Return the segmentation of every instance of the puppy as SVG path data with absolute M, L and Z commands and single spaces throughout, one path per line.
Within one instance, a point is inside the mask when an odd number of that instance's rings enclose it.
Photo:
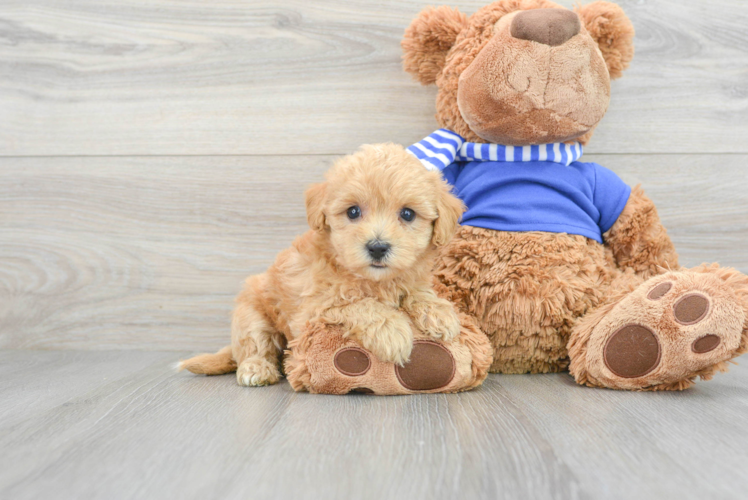
M 179 366 L 195 373 L 218 374 L 236 370 L 238 384 L 245 386 L 258 386 L 276 383 L 281 376 L 280 365 L 282 352 L 287 342 L 297 337 L 310 319 L 342 325 L 351 337 L 381 360 L 401 364 L 408 361 L 413 343 L 411 324 L 428 336 L 448 341 L 459 334 L 460 323 L 451 303 L 436 296 L 431 285 L 432 268 L 437 248 L 448 243 L 456 231 L 464 206 L 450 191 L 438 172 L 426 170 L 419 161 L 397 144 L 366 145 L 355 154 L 342 158 L 328 171 L 325 182 L 311 186 L 306 193 L 307 218 L 311 229 L 278 255 L 274 264 L 263 274 L 248 277 L 233 314 L 231 345 L 212 355 L 203 355 L 181 362 Z

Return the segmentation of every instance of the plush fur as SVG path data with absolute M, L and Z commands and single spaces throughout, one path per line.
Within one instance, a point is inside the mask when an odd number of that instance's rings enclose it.
M 446 54 L 454 43 L 457 36 L 467 24 L 467 17 L 456 9 L 445 6 L 433 8 L 426 8 L 408 28 L 402 43 L 404 54 L 403 60 L 405 69 L 413 74 L 423 84 L 431 84 L 435 82 L 445 63 Z
M 621 77 L 624 70 L 628 68 L 634 56 L 634 46 L 633 41 L 635 32 L 631 23 L 620 6 L 604 1 L 598 1 L 582 6 L 578 6 L 576 10 L 588 32 L 598 46 L 606 63 L 611 80 Z
M 238 384 L 249 386 L 273 384 L 281 377 L 280 356 L 287 344 L 300 346 L 302 342 L 330 342 L 334 334 L 321 335 L 327 325 L 338 327 L 340 341 L 354 343 L 373 353 L 379 365 L 392 364 L 404 365 L 408 360 L 413 346 L 415 330 L 420 338 L 448 343 L 462 333 L 463 341 L 480 342 L 481 333 L 469 324 L 462 326 L 452 304 L 434 293 L 431 283 L 431 273 L 437 249 L 447 244 L 453 236 L 464 207 L 437 173 L 428 171 L 399 145 L 363 146 L 360 151 L 337 162 L 327 174 L 325 182 L 310 187 L 306 194 L 307 216 L 311 230 L 296 240 L 290 248 L 280 253 L 275 262 L 265 273 L 248 278 L 244 289 L 238 297 L 232 323 L 231 345 L 212 355 L 201 355 L 183 362 L 180 367 L 196 373 L 215 374 L 236 371 Z M 451 389 L 459 390 L 481 381 L 490 362 L 490 350 L 486 351 L 487 361 L 476 358 L 479 374 L 462 377 Z M 288 365 L 295 381 L 302 380 L 304 351 Z M 390 250 L 379 260 L 366 248 L 373 241 L 389 244 Z M 455 357 L 471 357 L 472 351 L 455 347 Z M 400 213 L 405 208 L 415 211 L 415 218 L 409 222 Z M 353 218 L 348 214 L 351 207 L 358 207 L 359 215 Z M 471 370 L 469 363 L 460 365 L 462 370 Z M 325 387 L 311 388 L 316 392 L 326 392 Z
M 748 345 L 748 279 L 736 270 L 709 264 L 688 271 L 679 267 L 677 254 L 651 200 L 636 186 L 620 217 L 604 236 L 604 245 L 578 235 L 537 232 L 506 232 L 463 226 L 451 243 L 442 249 L 435 268 L 435 286 L 439 294 L 455 303 L 459 310 L 475 319 L 494 347 L 493 373 L 543 373 L 569 369 L 579 384 L 630 390 L 684 389 L 697 377 L 708 378 L 725 368 L 728 360 L 743 353 Z M 404 67 L 422 84 L 437 84 L 436 117 L 438 124 L 473 142 L 522 146 L 561 141 L 588 142 L 606 110 L 610 96 L 610 80 L 621 76 L 632 60 L 634 28 L 620 6 L 601 0 L 575 9 L 577 19 L 562 6 L 547 0 L 500 0 L 487 5 L 468 17 L 444 8 L 429 8 L 415 19 L 402 40 Z M 708 304 L 703 317 L 693 324 L 683 324 L 679 303 L 690 297 L 701 305 Z M 614 341 L 623 339 L 633 326 L 643 340 L 632 340 L 627 351 Z M 636 354 L 651 356 L 653 368 L 636 372 Z M 565 9 L 563 14 L 525 13 L 541 9 Z M 717 342 L 708 352 L 698 352 L 697 346 Z M 661 297 L 654 298 L 659 285 L 669 290 Z

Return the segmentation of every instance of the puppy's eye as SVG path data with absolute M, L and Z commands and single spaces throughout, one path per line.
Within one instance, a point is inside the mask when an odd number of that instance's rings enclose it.
M 361 216 L 361 211 L 360 207 L 356 206 L 351 206 L 353 207 L 348 208 L 346 213 L 348 218 L 351 220 L 355 220 Z
M 403 208 L 400 213 L 400 217 L 407 222 L 409 222 L 413 221 L 416 215 L 414 211 L 411 209 L 407 208 Z

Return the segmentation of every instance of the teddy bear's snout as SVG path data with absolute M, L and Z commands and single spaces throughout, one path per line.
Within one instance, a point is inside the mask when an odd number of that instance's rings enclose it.
M 515 38 L 532 41 L 551 46 L 560 46 L 580 32 L 581 26 L 579 17 L 572 11 L 565 9 L 547 8 L 549 9 L 535 9 L 521 12 L 514 17 L 511 26 L 511 35 Z

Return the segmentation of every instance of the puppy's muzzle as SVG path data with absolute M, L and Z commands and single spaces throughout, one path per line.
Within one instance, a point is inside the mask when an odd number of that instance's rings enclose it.
M 383 260 L 389 252 L 392 246 L 388 243 L 377 240 L 372 240 L 366 243 L 366 248 L 369 254 L 373 261 L 378 262 Z

